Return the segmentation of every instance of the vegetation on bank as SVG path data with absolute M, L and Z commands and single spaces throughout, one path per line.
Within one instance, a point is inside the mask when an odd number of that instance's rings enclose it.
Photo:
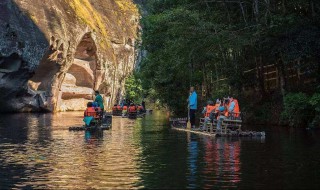
M 186 115 L 186 103 L 189 85 L 195 85 L 200 101 L 199 110 L 207 100 L 229 95 L 237 97 L 247 122 L 268 122 L 298 125 L 315 123 L 320 114 L 317 110 L 318 100 L 317 88 L 320 83 L 320 2 L 315 0 L 306 1 L 298 0 L 248 0 L 226 1 L 212 0 L 208 1 L 190 0 L 149 0 L 145 2 L 145 7 L 148 13 L 142 20 L 143 29 L 142 40 L 142 49 L 146 50 L 147 54 L 140 67 L 139 74 L 144 89 L 152 89 L 160 100 L 164 104 L 177 115 Z M 305 105 L 298 108 L 294 107 L 300 103 Z M 297 116 L 298 110 L 302 111 L 301 115 Z M 304 113 L 311 116 L 303 117 Z M 304 112 L 307 108 L 310 112 Z

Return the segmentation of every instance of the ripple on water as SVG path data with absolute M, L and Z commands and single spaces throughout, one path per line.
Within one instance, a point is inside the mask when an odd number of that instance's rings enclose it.
M 154 112 L 154 114 L 143 119 L 139 119 L 135 122 L 119 118 L 113 118 L 113 129 L 99 133 L 87 133 L 83 131 L 73 132 L 68 131 L 68 127 L 82 124 L 82 113 L 38 114 L 17 114 L 4 116 L 0 115 L 0 180 L 1 188 L 60 189 L 85 189 L 92 188 L 96 189 L 117 188 L 123 189 L 150 188 L 171 188 L 182 189 L 186 188 L 217 189 L 223 188 L 230 189 L 235 188 L 302 187 L 298 184 L 305 184 L 312 188 L 318 186 L 320 159 L 318 148 L 320 144 L 317 138 L 298 141 L 295 135 L 295 142 L 288 140 L 287 133 L 279 134 L 265 141 L 257 139 L 249 139 L 209 138 L 171 130 L 165 125 L 166 121 L 161 112 Z M 316 171 L 311 174 L 306 171 Z

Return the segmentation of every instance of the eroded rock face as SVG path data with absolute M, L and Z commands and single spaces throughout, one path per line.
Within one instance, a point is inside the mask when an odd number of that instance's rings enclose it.
M 108 1 L 92 0 L 35 0 L 31 2 L 27 0 L 1 0 L 0 6 L 0 111 L 39 111 L 43 110 L 50 111 L 83 110 L 87 102 L 93 99 L 93 90 L 99 90 L 105 97 L 107 108 L 123 93 L 124 80 L 126 76 L 132 72 L 136 58 L 135 42 L 137 38 L 139 16 L 136 5 L 130 0 L 112 0 Z

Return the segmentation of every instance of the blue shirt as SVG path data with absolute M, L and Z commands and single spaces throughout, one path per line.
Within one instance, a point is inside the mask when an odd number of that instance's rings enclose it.
M 235 103 L 236 102 L 232 101 L 228 109 L 229 112 L 233 112 L 235 107 Z
M 195 91 L 189 96 L 189 103 L 190 109 L 195 109 L 196 111 L 197 107 L 197 95 Z
M 218 110 L 221 112 L 223 112 L 225 110 L 224 106 L 219 106 Z

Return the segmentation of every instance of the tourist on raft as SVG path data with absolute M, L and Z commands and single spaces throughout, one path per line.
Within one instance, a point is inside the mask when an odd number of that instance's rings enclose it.
M 102 97 L 99 92 L 100 91 L 95 91 L 95 102 L 97 102 L 99 106 L 103 113 L 104 109 L 104 105 L 103 102 L 104 102 Z
M 131 103 L 128 110 L 130 112 L 136 112 L 137 111 L 137 107 L 133 104 L 135 103 Z
M 122 115 L 125 116 L 127 115 L 128 108 L 127 104 L 124 104 L 122 108 L 123 112 L 122 110 Z
M 96 119 L 100 119 L 101 108 L 99 107 L 95 107 L 93 106 L 98 104 L 97 103 L 89 102 L 87 103 L 87 107 L 84 113 L 84 117 L 83 121 L 84 121 L 86 126 L 89 127 L 93 120 L 94 121 Z

